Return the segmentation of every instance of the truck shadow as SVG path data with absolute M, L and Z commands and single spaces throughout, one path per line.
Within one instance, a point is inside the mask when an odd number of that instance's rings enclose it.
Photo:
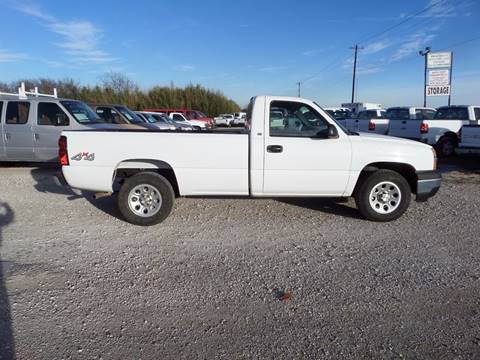
M 111 216 L 121 219 L 121 215 L 116 205 L 116 195 L 98 199 L 94 199 L 94 192 L 72 190 L 70 187 L 60 185 L 56 179 L 57 175 L 60 170 L 59 168 L 42 168 L 35 168 L 30 171 L 31 175 L 35 182 L 34 187 L 39 192 L 65 195 L 69 201 L 80 199 L 85 199 L 93 206 Z
M 448 157 L 439 159 L 438 164 L 439 171 L 442 173 L 446 173 L 455 171 L 463 173 L 472 174 L 480 174 L 480 157 L 475 155 L 458 155 L 456 156 Z
M 14 212 L 8 204 L 0 201 L 0 359 L 15 359 L 15 346 L 12 323 L 12 318 L 6 285 L 6 278 L 4 274 L 4 262 L 1 257 L 2 233 L 2 229 L 14 221 Z
M 276 201 L 295 206 L 313 210 L 344 217 L 348 218 L 359 219 L 363 219 L 360 215 L 356 208 L 353 208 L 347 205 L 346 206 L 347 200 L 343 198 L 280 198 Z

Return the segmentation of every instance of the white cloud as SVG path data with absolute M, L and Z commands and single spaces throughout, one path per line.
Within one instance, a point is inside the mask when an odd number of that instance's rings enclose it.
M 4 50 L 0 49 L 0 62 L 4 62 L 2 63 L 8 62 L 12 62 L 19 61 L 23 60 L 27 58 L 27 55 L 24 53 L 17 53 L 6 50 Z
M 286 69 L 289 67 L 283 66 L 264 66 L 266 67 L 259 68 L 258 71 L 268 73 L 275 73 Z
M 386 49 L 392 45 L 392 43 L 386 40 L 382 40 L 366 45 L 362 51 L 361 49 L 361 54 L 366 55 L 373 54 L 381 51 L 385 49 Z
M 315 56 L 319 54 L 320 52 L 321 54 L 321 50 L 315 49 L 310 49 L 308 50 L 304 50 L 306 51 L 302 52 L 302 55 L 310 57 L 311 56 Z
M 103 32 L 89 21 L 62 21 L 45 12 L 35 4 L 29 3 L 24 3 L 18 4 L 16 3 L 11 6 L 21 12 L 27 15 L 42 21 L 43 24 L 54 33 L 61 36 L 62 41 L 54 44 L 63 50 L 68 57 L 68 62 L 72 63 L 83 64 L 91 63 L 96 64 L 102 64 L 112 62 L 116 59 L 103 50 L 99 48 L 101 40 L 103 36 Z
M 409 36 L 406 42 L 403 43 L 393 54 L 390 58 L 390 62 L 395 62 L 407 57 L 417 52 L 430 43 L 436 36 L 435 34 L 428 34 L 422 31 L 419 31 Z
M 194 65 L 184 64 L 174 65 L 174 70 L 179 71 L 186 72 L 190 72 L 194 71 L 196 67 Z

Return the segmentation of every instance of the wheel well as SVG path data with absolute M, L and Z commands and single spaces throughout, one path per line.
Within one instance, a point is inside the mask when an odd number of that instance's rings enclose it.
M 172 186 L 176 196 L 180 195 L 177 179 L 173 168 L 167 163 L 162 161 L 137 159 L 133 160 L 126 160 L 117 165 L 113 181 L 113 187 L 114 191 L 118 191 L 125 180 L 134 175 L 141 172 L 153 172 L 164 176 L 169 181 Z
M 456 133 L 449 131 L 442 135 L 440 139 L 439 138 L 439 142 L 442 138 L 451 138 L 456 142 L 454 143 L 458 143 L 458 135 Z
M 412 193 L 416 194 L 417 188 L 417 177 L 415 168 L 409 164 L 399 163 L 381 162 L 373 163 L 368 165 L 363 168 L 358 178 L 357 182 L 355 186 L 354 193 L 360 185 L 364 178 L 371 173 L 382 169 L 394 171 L 398 173 L 404 177 L 407 181 L 411 189 Z

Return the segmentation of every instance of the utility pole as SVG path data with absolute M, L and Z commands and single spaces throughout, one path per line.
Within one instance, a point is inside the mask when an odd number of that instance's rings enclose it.
M 295 83 L 297 84 L 298 88 L 298 97 L 301 97 L 301 85 L 302 83 L 300 82 Z
M 452 81 L 453 63 L 453 53 L 452 51 L 451 56 L 450 72 L 449 76 L 450 94 L 448 98 L 448 106 L 452 105 L 451 104 L 452 85 Z
M 429 47 L 425 47 L 425 50 L 423 50 L 419 51 L 419 55 L 424 57 L 425 59 L 424 78 L 424 98 L 423 107 L 426 107 L 427 102 L 426 100 L 426 96 L 427 76 L 428 59 L 428 55 L 431 51 L 431 48 Z
M 358 47 L 358 44 L 356 44 L 355 47 L 353 47 L 349 48 L 354 50 L 354 59 L 353 72 L 352 91 L 351 102 L 352 104 L 355 100 L 355 94 L 356 76 L 357 57 L 358 51 L 364 48 Z

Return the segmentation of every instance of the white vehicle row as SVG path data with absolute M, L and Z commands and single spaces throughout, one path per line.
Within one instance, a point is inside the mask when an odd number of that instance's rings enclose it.
M 440 156 L 449 156 L 453 154 L 458 146 L 463 147 L 461 136 L 463 127 L 471 125 L 475 126 L 480 125 L 480 106 L 463 105 L 459 106 L 444 106 L 437 109 L 424 107 L 391 107 L 386 110 L 380 109 L 361 110 L 357 115 L 343 118 L 338 109 L 328 108 L 329 112 L 336 120 L 350 131 L 365 132 L 387 135 L 415 140 L 434 146 Z M 466 135 L 476 130 L 468 129 Z
M 232 127 L 237 126 L 245 126 L 246 114 L 245 112 L 235 112 L 237 113 L 229 114 L 221 114 L 217 117 L 214 118 L 215 125 L 218 126 Z

